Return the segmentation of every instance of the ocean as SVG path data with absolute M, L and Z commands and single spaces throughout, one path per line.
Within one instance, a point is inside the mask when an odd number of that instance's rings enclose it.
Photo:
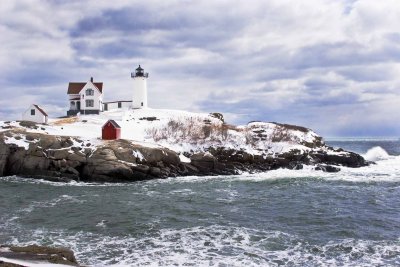
M 277 170 L 259 174 L 244 174 L 239 176 L 195 177 L 174 178 L 126 184 L 69 183 L 65 184 L 18 177 L 0 177 L 0 244 L 19 245 L 36 244 L 52 246 L 63 246 L 73 249 L 80 263 L 95 266 L 330 266 L 400 266 L 400 140 L 348 139 L 344 140 L 328 140 L 328 144 L 360 153 L 371 159 L 377 160 L 377 164 L 358 169 L 344 168 L 338 173 L 324 173 L 307 167 L 302 170 Z

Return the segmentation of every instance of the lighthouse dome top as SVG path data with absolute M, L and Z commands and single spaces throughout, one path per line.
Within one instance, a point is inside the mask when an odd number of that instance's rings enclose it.
M 135 73 L 131 73 L 131 77 L 133 78 L 138 77 L 146 77 L 146 78 L 148 77 L 148 73 L 144 73 L 144 69 L 139 65 L 139 67 L 135 69 Z

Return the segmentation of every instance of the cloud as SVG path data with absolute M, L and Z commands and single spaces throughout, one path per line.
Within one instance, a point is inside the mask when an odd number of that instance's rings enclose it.
M 185 109 L 204 112 L 219 111 L 224 112 L 230 123 L 245 123 L 251 120 L 277 121 L 305 125 L 325 135 L 399 135 L 398 118 L 400 98 L 400 32 L 400 3 L 396 0 L 377 2 L 373 0 L 308 0 L 304 1 L 276 0 L 269 1 L 253 0 L 240 2 L 200 0 L 143 1 L 105 0 L 96 1 L 18 0 L 3 2 L 0 8 L 0 35 L 2 46 L 0 53 L 0 83 L 2 96 L 0 114 L 4 119 L 14 118 L 32 102 L 47 106 L 51 115 L 62 115 L 67 102 L 65 93 L 68 81 L 85 81 L 92 77 L 105 82 L 105 100 L 130 99 L 132 90 L 130 73 L 139 62 L 150 73 L 149 86 L 149 103 L 152 107 Z

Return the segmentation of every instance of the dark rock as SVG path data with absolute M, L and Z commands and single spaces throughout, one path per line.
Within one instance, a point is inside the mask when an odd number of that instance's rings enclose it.
M 224 118 L 222 113 L 214 112 L 215 113 L 210 113 L 210 116 L 218 119 L 223 122 L 224 122 Z
M 4 175 L 7 162 L 8 157 L 10 152 L 9 147 L 0 140 L 0 176 L 2 176 Z
M 348 167 L 359 167 L 366 166 L 369 164 L 368 163 L 363 157 L 358 154 L 352 152 L 348 152 L 339 154 L 328 153 L 319 151 L 316 151 L 309 154 L 317 163 L 322 163 L 329 164 L 340 165 Z
M 83 154 L 79 152 L 74 152 L 76 153 L 69 153 L 66 158 L 69 162 L 72 161 L 76 162 L 85 163 L 86 161 L 86 156 Z
M 165 167 L 164 163 L 161 161 L 157 162 L 155 165 L 157 166 L 155 167 L 164 168 Z
M 322 165 L 320 164 L 315 167 L 315 170 L 320 170 L 324 172 L 334 173 L 335 172 L 339 172 L 340 170 L 340 168 L 329 165 Z
M 35 137 L 29 134 L 27 134 L 25 138 L 27 141 L 34 141 L 35 139 Z
M 192 155 L 190 159 L 191 159 L 191 165 L 195 166 L 199 171 L 204 173 L 207 172 L 213 171 L 215 168 L 217 160 L 216 159 L 212 154 L 208 153 L 198 153 L 193 155 Z
M 67 159 L 70 154 L 68 149 L 58 149 L 56 150 L 49 150 L 48 149 L 47 154 L 49 158 L 58 160 Z
M 91 179 L 90 177 L 94 175 L 108 176 L 111 181 L 113 177 L 117 180 L 121 180 L 130 179 L 133 177 L 133 173 L 132 169 L 128 165 L 118 161 L 106 160 L 96 158 L 98 159 L 88 159 L 88 163 L 84 166 L 82 174 L 87 179 Z
M 303 164 L 302 164 L 299 162 L 291 162 L 288 164 L 288 168 L 291 169 L 295 170 L 299 170 L 303 169 Z
M 62 148 L 61 146 L 60 139 L 58 139 L 54 136 L 49 135 L 45 135 L 35 134 L 34 137 L 35 139 L 39 140 L 38 143 L 36 143 L 37 146 L 46 149 L 58 149 Z
M 138 171 L 133 171 L 132 177 L 132 181 L 139 181 L 148 179 L 148 175 L 145 173 Z
M 160 161 L 164 162 L 167 166 L 171 164 L 176 165 L 180 163 L 180 160 L 178 154 L 171 150 L 164 148 L 163 149 L 159 148 L 154 148 L 139 146 L 135 147 L 143 156 L 146 162 L 150 164 L 155 164 Z
M 8 247 L 9 251 L 0 252 L 0 257 L 4 257 L 10 259 L 20 260 L 27 261 L 43 261 L 55 264 L 61 264 L 75 266 L 79 266 L 77 261 L 72 250 L 65 248 L 55 248 L 33 245 L 22 247 L 14 246 Z
M 138 164 L 136 165 L 131 166 L 132 170 L 135 171 L 141 172 L 145 174 L 149 172 L 150 167 L 146 165 Z
M 186 174 L 189 175 L 195 175 L 199 173 L 200 172 L 199 169 L 192 165 L 193 164 L 187 163 L 182 163 L 179 165 L 183 167 L 180 168 L 184 168 Z
M 161 169 L 157 167 L 150 167 L 149 172 L 150 175 L 156 177 L 162 177 Z
M 167 167 L 160 169 L 161 171 L 161 177 L 164 178 L 171 177 L 175 177 L 172 174 L 171 169 L 168 167 Z
M 72 174 L 74 174 L 78 176 L 81 174 L 75 169 L 71 167 L 67 167 L 66 170 L 68 172 Z
M 37 123 L 29 121 L 21 121 L 19 122 L 20 126 L 27 128 L 33 129 L 37 129 L 38 128 Z
M 254 155 L 252 155 L 244 151 L 240 150 L 228 149 L 221 147 L 217 148 L 210 148 L 209 151 L 218 161 L 231 161 L 245 163 L 250 163 L 254 162 Z

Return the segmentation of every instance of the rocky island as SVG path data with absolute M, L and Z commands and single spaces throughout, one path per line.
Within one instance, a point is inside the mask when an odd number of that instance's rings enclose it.
M 238 126 L 226 124 L 221 113 L 204 114 L 175 111 L 145 109 L 114 112 L 106 112 L 102 115 L 90 115 L 51 120 L 48 125 L 37 124 L 30 122 L 0 122 L 0 176 L 15 175 L 61 181 L 127 182 L 167 177 L 217 175 L 234 175 L 246 172 L 262 172 L 279 168 L 302 169 L 304 165 L 311 166 L 316 170 L 331 172 L 339 172 L 340 166 L 351 167 L 361 167 L 369 164 L 358 154 L 327 146 L 321 137 L 309 129 L 298 126 L 277 123 L 251 122 L 246 125 Z M 101 140 L 101 126 L 110 118 L 115 119 L 122 127 L 122 140 Z

